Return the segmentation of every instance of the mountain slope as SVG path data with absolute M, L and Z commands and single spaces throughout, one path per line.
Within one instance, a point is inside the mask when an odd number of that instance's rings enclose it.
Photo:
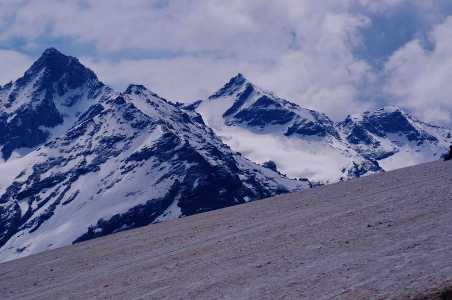
M 286 192 L 301 190 L 311 186 L 307 180 L 291 180 L 272 170 L 255 164 L 229 149 L 204 123 L 198 114 L 183 110 L 139 85 L 130 85 L 124 93 L 116 93 L 105 87 L 99 87 L 107 92 L 100 97 L 95 93 L 93 98 L 77 97 L 73 99 L 87 102 L 87 109 L 82 113 L 74 114 L 68 129 L 48 136 L 46 142 L 26 155 L 9 160 L 0 165 L 0 172 L 6 175 L 0 181 L 0 260 L 4 261 L 123 230 L 255 200 Z M 39 81 L 32 86 L 37 90 L 46 90 L 38 84 L 49 83 Z M 31 98 L 31 103 L 22 104 L 32 107 L 35 98 Z M 63 98 L 53 97 L 51 104 Z M 92 93 L 78 88 L 85 95 Z M 54 118 L 63 114 L 59 111 Z M 89 89 L 92 85 L 82 86 Z
M 378 299 L 446 299 L 446 291 L 452 287 L 452 261 L 450 257 L 452 241 L 450 216 L 452 212 L 452 162 L 435 162 L 313 189 L 177 220 L 158 224 L 55 250 L 0 265 L 0 292 L 4 299 L 49 299 L 67 297 L 86 299 L 98 298 L 119 299 L 155 298 L 162 299 Z
M 240 74 L 233 78 L 222 88 L 206 100 L 197 102 L 185 108 L 195 110 L 201 114 L 208 125 L 233 149 L 242 153 L 251 159 L 260 163 L 270 160 L 275 161 L 281 171 L 292 177 L 307 177 L 314 181 L 327 182 L 335 182 L 343 178 L 360 176 L 380 171 L 378 163 L 371 159 L 366 159 L 340 138 L 340 133 L 332 120 L 322 113 L 306 109 L 281 98 L 254 85 Z

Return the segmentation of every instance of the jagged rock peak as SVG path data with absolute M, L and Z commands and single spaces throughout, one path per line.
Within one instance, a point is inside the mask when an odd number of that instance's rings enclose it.
M 212 99 L 224 96 L 231 95 L 238 91 L 242 89 L 242 87 L 246 85 L 246 84 L 250 84 L 243 74 L 239 73 L 237 75 L 233 77 L 219 90 L 213 95 L 208 98 Z
M 238 74 L 230 79 L 230 83 L 237 84 L 235 85 L 240 85 L 248 81 L 247 80 L 245 77 L 242 73 L 238 73 Z
M 389 106 L 384 106 L 376 109 L 372 111 L 368 111 L 363 114 L 386 114 L 399 113 L 403 115 L 408 115 L 407 113 L 398 106 L 394 105 L 387 105 Z
M 25 82 L 43 72 L 45 83 L 59 81 L 62 77 L 66 77 L 68 85 L 72 87 L 77 87 L 87 81 L 98 81 L 97 77 L 95 73 L 81 64 L 77 58 L 66 55 L 54 48 L 47 48 L 42 54 L 25 73 L 24 77 L 21 80 Z
M 124 93 L 127 94 L 134 94 L 136 95 L 141 94 L 144 92 L 149 91 L 144 85 L 138 84 L 130 84 L 126 89 Z
M 42 52 L 42 56 L 50 57 L 51 56 L 66 56 L 60 52 L 60 51 L 53 47 L 51 47 L 46 49 L 45 49 L 43 53 Z
M 164 98 L 161 97 L 157 94 L 150 90 L 145 86 L 140 84 L 130 84 L 122 94 L 125 95 L 134 96 L 138 96 L 138 98 L 147 99 L 147 101 L 153 101 L 156 99 L 163 101 L 167 103 L 171 103 L 169 101 Z
M 378 111 L 391 112 L 402 111 L 402 110 L 399 106 L 393 105 L 387 105 L 389 106 L 385 106 L 378 109 Z
M 412 116 L 408 113 L 398 106 L 394 105 L 388 105 L 365 111 L 361 113 L 353 114 L 349 114 L 343 121 L 338 123 L 340 127 L 345 124 L 349 124 L 353 122 L 362 122 L 364 117 L 365 118 L 383 116 L 393 116 L 391 117 L 398 116 L 408 118 L 412 118 Z
M 32 66 L 30 69 L 41 69 L 45 67 L 49 68 L 50 67 L 58 67 L 67 66 L 71 63 L 79 63 L 78 59 L 74 57 L 68 56 L 65 55 L 56 49 L 54 48 L 47 48 L 41 55 L 38 59 Z

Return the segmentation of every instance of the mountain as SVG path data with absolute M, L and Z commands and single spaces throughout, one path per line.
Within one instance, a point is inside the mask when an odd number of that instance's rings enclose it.
M 28 138 L 22 132 L 33 135 L 36 131 L 43 137 L 25 146 L 34 148 L 22 156 L 10 157 L 0 165 L 0 173 L 5 175 L 0 179 L 0 262 L 127 229 L 243 203 L 282 193 L 302 190 L 311 187 L 308 180 L 292 180 L 269 168 L 255 164 L 224 144 L 204 122 L 199 114 L 185 110 L 139 85 L 131 85 L 122 93 L 115 92 L 99 82 L 93 72 L 82 66 L 77 60 L 50 49 L 17 81 L 2 90 L 2 103 L 8 103 L 13 90 L 18 95 L 4 111 L 10 119 L 24 120 L 31 115 L 32 121 L 23 124 L 20 131 L 7 131 L 19 140 Z M 24 143 L 16 143 L 12 149 L 24 148 Z M 9 145 L 6 137 L 4 145 Z
M 359 115 L 349 116 L 337 126 L 343 137 L 351 146 L 355 150 L 367 158 L 378 160 L 379 164 L 386 170 L 391 170 L 397 168 L 408 166 L 439 159 L 442 154 L 446 153 L 448 148 L 452 143 L 452 130 L 447 128 L 436 126 L 422 122 L 400 108 L 392 106 L 382 108 L 369 112 L 369 111 Z
M 323 113 L 303 108 L 255 85 L 239 73 L 209 98 L 187 105 L 171 102 L 135 83 L 122 92 L 116 91 L 102 83 L 95 74 L 76 59 L 50 48 L 19 79 L 0 88 L 0 261 L 7 260 L 149 224 L 196 214 L 285 193 L 304 190 L 316 183 L 326 183 L 375 173 L 399 167 L 437 159 L 445 152 L 452 140 L 452 130 L 422 122 L 399 108 L 389 107 L 348 117 L 343 121 L 336 123 Z
M 0 157 L 7 161 L 16 151 L 19 155 L 23 152 L 27 153 L 53 136 L 55 131 L 61 132 L 73 125 L 74 119 L 91 105 L 97 99 L 109 92 L 109 88 L 99 81 L 94 73 L 82 65 L 76 58 L 63 55 L 55 49 L 51 48 L 46 50 L 38 60 L 27 70 L 23 76 L 13 83 L 12 82 L 0 88 L 0 145 L 1 153 Z
M 206 100 L 195 102 L 185 108 L 195 110 L 201 114 L 208 125 L 213 128 L 220 137 L 235 150 L 241 152 L 251 159 L 260 163 L 270 160 L 276 162 L 278 169 L 292 177 L 305 177 L 324 183 L 337 181 L 341 179 L 360 176 L 377 172 L 381 169 L 375 160 L 365 158 L 341 138 L 341 133 L 334 122 L 325 114 L 300 107 L 296 104 L 280 98 L 271 93 L 260 88 L 247 80 L 241 73 L 230 80 L 227 84 Z
M 276 165 L 277 169 L 291 177 L 305 177 L 316 182 L 327 183 L 407 166 L 439 159 L 447 150 L 452 141 L 452 130 L 422 122 L 397 107 L 386 107 L 347 117 L 344 121 L 336 123 L 323 113 L 303 108 L 296 104 L 278 97 L 271 92 L 258 87 L 245 78 L 242 74 L 238 74 L 211 96 L 207 99 L 185 106 L 187 110 L 195 110 L 201 114 L 206 122 L 231 148 L 242 153 L 254 161 L 261 163 L 271 161 Z
M 293 136 L 314 137 L 338 137 L 338 133 L 334 127 L 334 123 L 325 115 L 315 111 L 305 109 L 300 107 L 295 104 L 275 96 L 258 88 L 244 78 L 242 74 L 239 74 L 233 78 L 221 89 L 209 98 L 210 102 L 219 108 L 226 125 L 231 126 L 239 126 L 248 128 L 254 131 L 263 133 L 270 132 L 270 133 L 277 132 L 289 137 Z M 227 110 L 223 112 L 220 106 L 224 106 L 228 101 Z

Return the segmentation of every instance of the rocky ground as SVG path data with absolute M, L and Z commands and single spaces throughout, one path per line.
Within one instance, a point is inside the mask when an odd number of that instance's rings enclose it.
M 452 162 L 435 162 L 282 196 L 145 227 L 42 253 L 0 265 L 0 294 L 2 299 L 259 299 L 451 299 L 452 271 Z

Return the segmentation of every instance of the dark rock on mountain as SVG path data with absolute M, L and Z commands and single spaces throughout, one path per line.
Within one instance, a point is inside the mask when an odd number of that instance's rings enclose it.
M 240 90 L 242 86 L 246 84 L 247 82 L 246 78 L 240 73 L 235 76 L 219 90 L 216 93 L 209 97 L 209 99 L 214 99 L 226 96 L 230 96 L 233 95 Z
M 277 168 L 277 166 L 275 162 L 270 160 L 271 161 L 264 162 L 262 165 L 262 166 L 270 169 L 276 172 L 278 171 Z

